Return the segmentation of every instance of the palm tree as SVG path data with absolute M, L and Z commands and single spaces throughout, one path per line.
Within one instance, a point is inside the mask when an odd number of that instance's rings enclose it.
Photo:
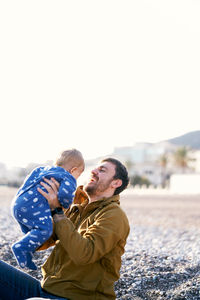
M 159 161 L 159 163 L 162 169 L 161 174 L 162 187 L 165 187 L 166 183 L 166 169 L 168 162 L 168 157 L 166 153 L 165 153 L 161 155 Z
M 174 157 L 175 165 L 182 169 L 183 174 L 185 170 L 188 166 L 188 164 L 191 159 L 188 155 L 188 148 L 186 147 L 181 147 L 177 149 L 174 153 Z

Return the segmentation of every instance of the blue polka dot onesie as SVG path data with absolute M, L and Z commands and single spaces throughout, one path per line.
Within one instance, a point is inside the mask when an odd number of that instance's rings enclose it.
M 52 235 L 53 227 L 51 213 L 48 202 L 37 190 L 38 186 L 45 191 L 47 190 L 39 184 L 45 178 L 49 179 L 52 177 L 56 179 L 60 184 L 58 195 L 58 199 L 60 203 L 64 208 L 68 208 L 71 204 L 73 200 L 76 187 L 76 179 L 68 172 L 64 168 L 56 166 L 51 167 L 47 166 L 48 167 L 39 167 L 33 170 L 31 174 L 26 178 L 23 184 L 18 191 L 13 201 L 12 210 L 13 215 L 19 224 L 23 233 L 26 235 L 12 245 L 13 252 L 19 264 L 22 268 L 27 267 L 34 270 L 38 268 L 36 266 L 32 260 L 32 253 L 40 246 Z

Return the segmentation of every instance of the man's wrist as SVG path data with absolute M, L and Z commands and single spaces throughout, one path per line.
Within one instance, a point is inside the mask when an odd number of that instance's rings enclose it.
M 52 218 L 53 216 L 58 214 L 59 215 L 64 215 L 64 213 L 62 207 L 57 207 L 51 210 L 51 212 Z
M 54 223 L 56 223 L 64 219 L 66 219 L 66 218 L 65 214 L 54 214 L 53 219 Z

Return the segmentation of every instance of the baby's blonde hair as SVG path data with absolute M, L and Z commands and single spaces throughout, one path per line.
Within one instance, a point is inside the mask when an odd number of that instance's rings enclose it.
M 67 165 L 70 167 L 68 168 L 77 167 L 82 167 L 80 166 L 84 165 L 84 160 L 82 155 L 81 152 L 75 149 L 67 149 L 69 150 L 62 151 L 56 161 L 56 165 L 59 166 Z

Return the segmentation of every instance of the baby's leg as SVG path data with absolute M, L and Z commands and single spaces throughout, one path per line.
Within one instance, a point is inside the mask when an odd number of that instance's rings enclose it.
M 18 222 L 19 226 L 20 224 L 21 231 L 25 234 L 29 231 L 31 230 L 25 225 L 19 221 Z
M 29 214 L 29 218 L 27 218 L 32 226 L 32 229 L 29 229 L 30 231 L 26 233 L 26 235 L 14 244 L 12 245 L 12 249 L 15 256 L 19 264 L 22 268 L 27 267 L 34 270 L 37 269 L 35 264 L 32 261 L 32 253 L 40 246 L 51 236 L 53 228 L 52 220 L 50 212 L 50 208 L 43 211 L 45 212 L 40 212 L 40 214 L 34 213 L 31 217 Z M 36 221 L 36 217 L 37 215 L 37 219 Z M 25 225 L 24 228 L 26 227 Z
M 51 236 L 52 232 L 52 220 L 49 218 L 48 220 L 47 218 L 45 224 L 42 224 L 42 226 L 37 226 L 38 228 L 33 229 L 27 233 L 24 237 L 12 245 L 12 249 L 15 256 L 19 264 L 22 268 L 27 267 L 31 269 L 36 270 L 37 269 L 36 265 L 32 262 L 32 254 L 37 248 L 43 244 L 45 240 L 46 240 Z

